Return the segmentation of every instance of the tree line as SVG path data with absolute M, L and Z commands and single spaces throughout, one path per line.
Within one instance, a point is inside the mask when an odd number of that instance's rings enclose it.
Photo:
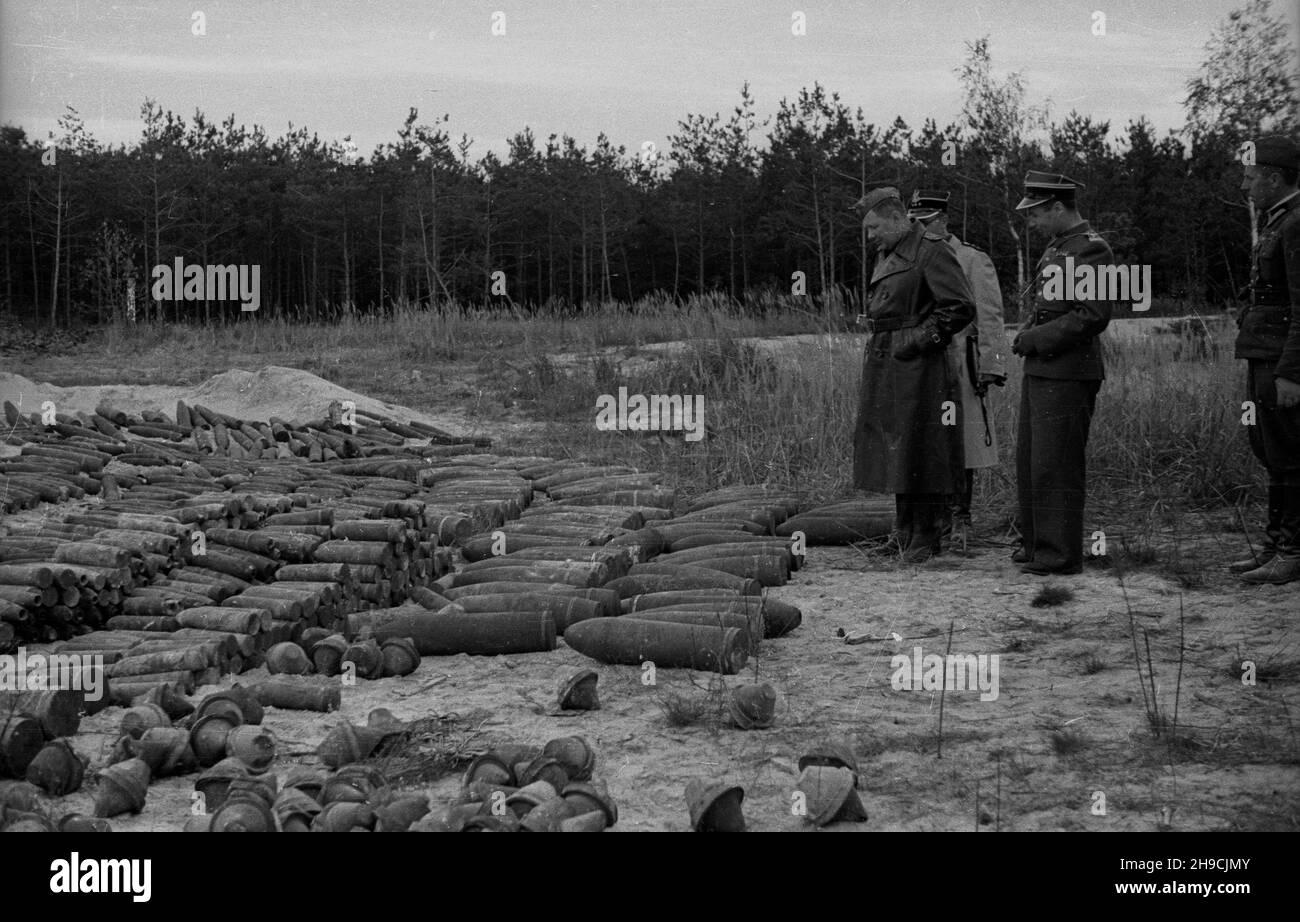
M 140 138 L 127 146 L 97 142 L 72 108 L 61 118 L 59 135 L 42 144 L 11 124 L 0 128 L 0 290 L 6 315 L 64 326 L 123 320 L 237 319 L 239 303 L 154 301 L 151 272 L 157 264 L 258 265 L 262 314 L 325 319 L 341 311 L 382 312 L 399 305 L 499 304 L 544 311 L 583 309 L 594 304 L 707 295 L 738 306 L 782 304 L 793 294 L 826 304 L 849 304 L 864 291 L 871 257 L 854 203 L 879 184 L 950 190 L 951 228 L 992 255 L 1004 286 L 1009 319 L 1043 242 L 1029 240 L 1014 207 L 1027 169 L 1062 171 L 1087 185 L 1080 207 L 1124 263 L 1150 264 L 1156 297 L 1220 306 L 1231 303 L 1248 279 L 1252 216 L 1240 192 L 1240 144 L 1262 130 L 1292 130 L 1299 122 L 1287 37 L 1264 0 L 1254 0 L 1213 35 L 1201 73 L 1188 86 L 1186 127 L 1161 135 L 1141 116 L 1119 129 L 1076 112 L 1052 121 L 1045 106 L 1030 105 L 1021 75 L 995 76 L 987 38 L 972 42 L 956 74 L 964 93 L 963 112 L 954 124 L 877 124 L 818 83 L 781 102 L 773 116 L 760 120 L 747 85 L 729 115 L 686 115 L 664 150 L 615 146 L 602 134 L 590 148 L 565 135 L 539 141 L 527 127 L 512 138 L 504 155 L 471 156 L 471 139 L 451 136 L 447 115 L 427 125 L 412 108 L 393 140 L 363 157 L 350 142 L 328 141 L 293 125 L 281 136 L 197 112 L 188 120 L 145 100 Z M 1241 90 L 1243 66 L 1258 84 Z

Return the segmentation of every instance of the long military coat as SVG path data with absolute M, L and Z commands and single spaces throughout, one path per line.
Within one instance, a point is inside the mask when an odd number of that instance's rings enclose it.
M 927 233 L 919 222 L 892 251 L 878 255 L 868 290 L 867 317 L 880 328 L 871 334 L 864 352 L 859 415 L 855 433 L 854 481 L 857 487 L 874 493 L 958 493 L 963 479 L 963 450 L 959 383 L 946 347 L 955 333 L 975 318 L 973 296 L 955 255 L 939 235 Z
M 963 418 L 964 462 L 966 469 L 979 469 L 998 465 L 999 446 L 992 416 L 992 402 L 997 391 L 992 389 L 984 400 L 990 412 L 989 424 L 986 430 L 980 400 L 971 381 L 967 366 L 967 341 L 973 337 L 977 340 L 978 371 L 1005 377 L 1007 346 L 1001 289 L 992 260 L 986 252 L 970 245 L 950 233 L 944 240 L 954 251 L 972 292 L 977 313 L 976 320 L 955 334 L 949 348 L 949 355 L 955 366 L 961 393 Z M 986 435 L 990 436 L 990 443 L 986 445 Z

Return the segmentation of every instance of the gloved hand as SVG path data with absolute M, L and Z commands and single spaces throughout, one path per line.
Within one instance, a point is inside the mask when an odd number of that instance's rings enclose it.
M 935 343 L 935 329 L 928 323 L 912 328 L 908 328 L 898 331 L 892 353 L 893 357 L 898 360 L 907 361 L 938 350 L 943 348 L 943 343 Z
M 1281 377 L 1274 377 L 1277 396 L 1277 403 L 1280 408 L 1288 409 L 1300 405 L 1300 384 Z
M 1026 357 L 1035 354 L 1032 344 L 1026 337 L 1026 332 L 1021 332 L 1015 338 L 1012 344 L 1012 350 L 1014 354 L 1022 357 Z
M 987 393 L 991 385 L 1003 387 L 1006 380 L 1005 376 L 984 372 L 980 372 L 977 383 L 974 389 L 977 396 L 984 397 Z

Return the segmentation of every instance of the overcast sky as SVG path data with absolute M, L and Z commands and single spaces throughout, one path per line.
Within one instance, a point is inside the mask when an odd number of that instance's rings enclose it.
M 133 141 L 140 133 L 139 108 L 146 96 L 188 118 L 197 108 L 218 122 L 231 113 L 278 136 L 292 122 L 335 140 L 350 134 L 364 152 L 394 138 L 410 106 L 419 108 L 423 121 L 448 113 L 450 133 L 474 138 L 473 154 L 504 150 L 507 138 L 528 125 L 539 139 L 565 132 L 588 144 L 602 131 L 631 151 L 652 140 L 662 149 L 686 112 L 729 113 L 747 80 L 762 116 L 816 80 L 880 125 L 900 115 L 916 129 L 930 116 L 942 126 L 956 119 L 961 97 L 954 70 L 963 60 L 966 42 L 989 34 L 996 71 L 1023 71 L 1031 102 L 1049 101 L 1058 120 L 1074 108 L 1119 129 L 1144 114 L 1161 130 L 1182 127 L 1185 82 L 1195 74 L 1211 33 L 1242 0 L 786 0 L 527 0 L 436 2 L 312 0 L 204 0 L 113 3 L 90 0 L 3 0 L 0 4 L 0 122 L 21 126 L 43 140 L 67 105 L 75 106 L 96 138 L 113 143 Z M 1274 11 L 1289 16 L 1295 35 L 1296 0 L 1274 0 Z M 205 14 L 206 35 L 191 34 L 195 10 Z M 806 36 L 792 35 L 793 12 L 806 17 Z M 1093 35 L 1094 14 L 1105 14 L 1105 36 Z M 504 13 L 505 35 L 492 35 L 493 16 Z

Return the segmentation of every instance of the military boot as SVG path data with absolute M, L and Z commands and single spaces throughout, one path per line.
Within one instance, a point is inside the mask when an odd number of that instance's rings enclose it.
M 1240 575 L 1262 567 L 1273 559 L 1276 553 L 1271 546 L 1266 545 L 1250 555 L 1227 564 L 1227 570 L 1231 573 Z
M 1247 583 L 1281 585 L 1300 579 L 1300 552 L 1296 553 L 1280 553 L 1272 557 L 1268 562 L 1261 566 L 1240 575 L 1240 579 Z
M 1287 488 L 1275 482 L 1271 472 L 1268 490 L 1268 518 L 1263 546 L 1257 551 L 1253 551 L 1251 555 L 1229 563 L 1226 567 L 1230 573 L 1241 575 L 1260 568 L 1268 564 L 1277 553 L 1278 541 L 1282 538 L 1286 508 Z

